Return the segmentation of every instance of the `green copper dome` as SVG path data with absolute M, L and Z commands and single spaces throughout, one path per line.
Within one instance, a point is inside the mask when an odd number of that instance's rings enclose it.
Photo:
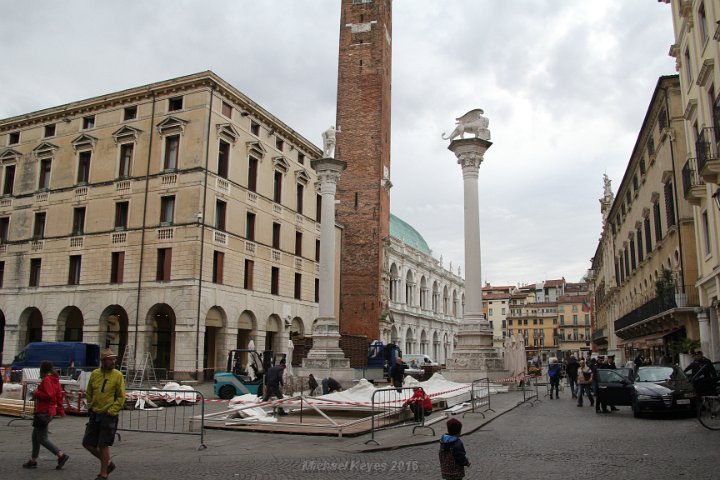
M 409 246 L 428 255 L 431 255 L 431 250 L 423 237 L 414 228 L 404 221 L 392 214 L 390 214 L 390 236 L 398 239 Z

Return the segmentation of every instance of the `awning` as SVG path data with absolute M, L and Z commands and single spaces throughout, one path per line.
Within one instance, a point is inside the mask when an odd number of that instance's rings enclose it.
M 664 337 L 665 337 L 680 329 L 676 329 L 670 331 L 655 333 L 643 336 L 626 339 L 618 343 L 618 346 L 641 348 L 645 348 L 664 345 Z

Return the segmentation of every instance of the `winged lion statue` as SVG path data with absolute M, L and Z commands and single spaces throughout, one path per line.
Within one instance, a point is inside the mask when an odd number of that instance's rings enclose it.
M 447 137 L 444 132 L 441 137 L 445 140 L 453 140 L 457 137 L 464 138 L 464 133 L 470 133 L 475 135 L 475 138 L 479 138 L 490 141 L 490 132 L 488 128 L 489 124 L 489 120 L 483 116 L 484 110 L 477 108 L 468 112 L 460 117 L 456 118 L 456 127 Z

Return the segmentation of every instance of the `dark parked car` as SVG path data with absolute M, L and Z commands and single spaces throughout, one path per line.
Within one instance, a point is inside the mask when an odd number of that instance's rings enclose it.
M 696 398 L 694 388 L 680 368 L 676 366 L 642 366 L 638 370 L 634 381 L 615 370 L 602 369 L 598 370 L 598 393 L 600 400 L 618 406 L 632 406 L 634 417 L 639 417 L 646 412 L 694 411 Z

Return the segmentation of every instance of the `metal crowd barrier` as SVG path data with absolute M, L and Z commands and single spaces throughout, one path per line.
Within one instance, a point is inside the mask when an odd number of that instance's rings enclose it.
M 528 402 L 532 406 L 534 406 L 534 402 L 542 402 L 539 398 L 539 394 L 537 378 L 539 377 L 527 375 L 523 377 L 521 384 L 521 388 L 523 395 L 523 400 L 517 404 L 520 405 Z
M 417 422 L 412 412 L 409 407 L 404 405 L 407 400 L 413 395 L 415 389 L 418 388 L 424 392 L 423 387 L 393 387 L 375 390 L 373 393 L 371 401 L 372 406 L 371 427 L 371 438 L 364 443 L 367 444 L 372 442 L 379 446 L 379 442 L 375 438 L 375 431 L 408 426 L 413 426 L 413 436 L 417 430 L 422 428 L 430 430 L 435 437 L 435 432 L 433 428 L 425 424 L 425 415 L 423 405 L 418 405 L 419 415 Z
M 30 380 L 22 382 L 22 406 L 18 417 L 10 420 L 7 425 L 11 425 L 13 422 L 23 420 L 33 420 L 34 412 L 34 402 L 30 398 L 32 393 L 40 383 L 39 380 L 34 380 L 30 379 Z
M 126 398 L 133 399 L 126 402 L 126 408 L 120 412 L 117 431 L 122 431 L 165 434 L 182 435 L 194 435 L 200 437 L 200 445 L 197 450 L 207 448 L 204 442 L 205 399 L 201 392 L 194 390 L 146 390 L 131 389 L 126 391 Z M 129 408 L 128 403 L 132 404 Z
M 472 414 L 476 413 L 482 415 L 485 419 L 485 412 L 489 412 L 496 413 L 490 406 L 490 383 L 489 378 L 481 378 L 483 379 L 474 380 L 471 385 L 471 396 L 470 403 L 471 407 L 470 411 L 463 413 L 463 419 L 466 414 Z

